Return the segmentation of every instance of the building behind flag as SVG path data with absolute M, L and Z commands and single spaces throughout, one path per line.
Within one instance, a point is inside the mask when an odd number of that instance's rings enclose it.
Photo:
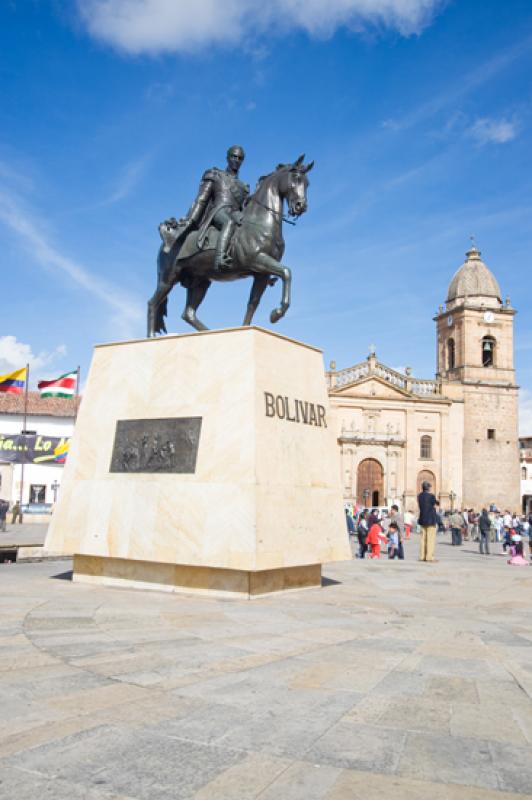
M 25 440 L 27 448 L 24 469 L 23 504 L 25 511 L 24 522 L 39 521 L 43 516 L 27 512 L 28 503 L 31 511 L 51 510 L 52 505 L 59 496 L 63 470 L 62 466 L 68 458 L 68 445 L 73 433 L 77 410 L 80 401 L 79 397 L 42 397 L 39 391 L 29 391 L 26 421 L 26 437 L 21 436 L 23 425 L 23 403 L 21 397 L 14 396 L 12 392 L 0 394 L 0 498 L 7 500 L 11 505 L 19 498 L 21 475 L 21 453 L 14 453 L 14 447 L 22 447 Z

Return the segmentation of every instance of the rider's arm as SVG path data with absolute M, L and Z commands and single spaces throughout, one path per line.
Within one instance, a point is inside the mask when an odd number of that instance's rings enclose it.
M 198 193 L 194 202 L 186 215 L 186 222 L 194 224 L 198 224 L 201 220 L 206 207 L 211 195 L 213 187 L 213 182 L 214 178 L 212 170 L 207 170 L 202 177 Z

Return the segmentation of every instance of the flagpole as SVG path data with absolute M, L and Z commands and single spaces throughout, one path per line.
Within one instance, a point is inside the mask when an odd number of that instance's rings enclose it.
M 78 409 L 79 406 L 78 401 L 79 396 L 80 376 L 80 367 L 78 364 L 76 375 L 76 384 L 75 397 L 76 399 L 74 411 L 74 421 L 78 420 L 77 419 Z
M 27 419 L 29 384 L 29 363 L 26 366 L 26 375 L 25 388 L 24 401 L 23 424 L 22 444 L 23 444 L 21 468 L 20 494 L 19 498 L 20 510 L 20 519 L 22 519 L 23 488 L 24 486 L 24 471 L 26 456 L 26 439 Z

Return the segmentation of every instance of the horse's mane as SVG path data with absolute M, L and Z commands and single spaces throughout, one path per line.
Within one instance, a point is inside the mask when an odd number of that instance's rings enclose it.
M 262 182 L 276 173 L 284 169 L 293 169 L 295 165 L 291 164 L 287 164 L 279 163 L 276 168 L 269 173 L 258 178 L 256 188 L 258 189 Z

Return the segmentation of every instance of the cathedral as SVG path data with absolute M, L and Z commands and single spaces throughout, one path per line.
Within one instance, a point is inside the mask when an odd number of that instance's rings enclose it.
M 417 509 L 416 496 L 423 480 L 428 480 L 443 509 L 495 507 L 518 511 L 520 507 L 520 476 L 518 430 L 518 396 L 513 359 L 513 325 L 515 312 L 508 297 L 503 302 L 498 282 L 481 258 L 481 253 L 473 245 L 449 284 L 446 301 L 435 317 L 437 344 L 437 369 L 434 379 L 417 379 L 408 367 L 403 374 L 381 363 L 372 349 L 365 361 L 341 370 L 332 361 L 327 377 L 332 419 L 339 448 L 342 487 L 345 501 L 370 506 L 388 506 L 393 503 L 410 510 Z

